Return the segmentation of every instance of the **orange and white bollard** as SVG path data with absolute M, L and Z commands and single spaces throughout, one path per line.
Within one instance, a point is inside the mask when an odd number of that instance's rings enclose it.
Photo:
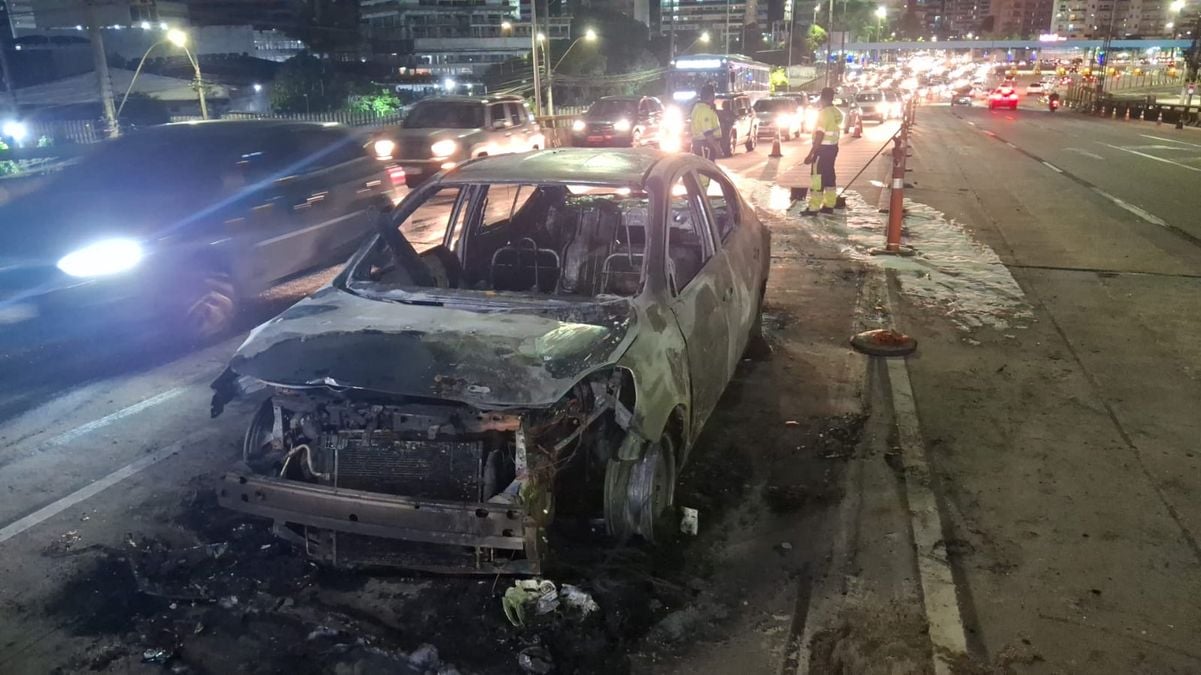
M 1125 110 L 1124 119 L 1124 121 L 1130 121 L 1131 118 L 1130 113 L 1130 109 L 1128 105 Z
M 1163 114 L 1162 107 L 1159 111 L 1157 118 L 1156 123 L 1157 126 L 1161 126 L 1163 122 Z

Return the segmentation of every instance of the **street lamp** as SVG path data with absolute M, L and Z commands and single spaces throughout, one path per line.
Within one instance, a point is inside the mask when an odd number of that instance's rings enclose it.
M 878 41 L 882 39 L 883 22 L 887 15 L 887 8 L 881 4 L 875 11 L 875 14 L 878 20 L 877 23 L 877 39 Z
M 598 40 L 598 35 L 594 29 L 588 28 L 583 35 L 575 39 L 564 52 L 552 68 L 548 58 L 547 83 L 547 106 L 548 114 L 554 116 L 553 97 L 553 73 L 575 46 L 581 41 L 594 42 Z M 541 40 L 543 36 L 539 33 L 539 39 Z
M 151 44 L 143 55 L 132 77 L 129 85 L 117 109 L 116 116 L 118 118 L 149 55 L 154 48 L 166 42 L 183 49 L 194 69 L 194 73 L 202 119 L 208 120 L 207 107 L 199 65 L 187 47 L 188 35 L 180 29 L 169 29 L 163 38 Z
M 503 31 L 508 31 L 512 29 L 512 23 L 508 21 L 502 21 L 500 26 Z

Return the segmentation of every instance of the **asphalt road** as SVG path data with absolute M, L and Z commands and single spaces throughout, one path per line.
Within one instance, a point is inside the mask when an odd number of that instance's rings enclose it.
M 983 107 L 956 107 L 951 114 L 998 141 L 996 151 L 1017 150 L 1038 162 L 1046 162 L 1058 171 L 1120 205 L 1129 205 L 1161 221 L 1167 226 L 1195 239 L 1201 239 L 1201 220 L 1198 216 L 1197 187 L 1201 182 L 1201 129 L 1176 130 L 1172 125 L 1159 125 L 1149 122 L 1101 119 L 1064 111 L 1052 113 L 1036 101 L 1026 99 L 1017 111 L 998 110 L 990 111 Z M 1030 194 L 1029 199 L 1056 200 L 1057 194 Z M 1029 171 L 1042 171 L 1031 164 Z
M 880 162 L 855 182 L 849 214 L 802 220 L 784 188 L 807 183 L 803 143 L 784 143 L 782 158 L 768 158 L 768 145 L 722 162 L 774 232 L 765 324 L 774 351 L 767 361 L 745 361 L 708 426 L 678 498 L 701 511 L 701 535 L 646 560 L 587 548 L 563 578 L 594 592 L 607 622 L 543 634 L 564 672 L 866 672 L 869 664 L 890 663 L 891 672 L 931 673 L 932 644 L 964 643 L 965 655 L 941 655 L 961 672 L 1191 673 L 1201 669 L 1199 609 L 1183 598 L 1201 597 L 1201 458 L 1196 407 L 1201 398 L 1201 246 L 1197 245 L 1201 140 L 1196 132 L 1050 113 L 1027 100 L 1017 112 L 922 107 L 913 139 L 906 238 L 919 254 L 906 260 L 868 256 L 880 242 Z M 192 352 L 109 341 L 29 347 L 0 356 L 0 575 L 0 672 L 41 673 L 53 669 L 141 672 L 143 649 L 163 646 L 198 671 L 231 672 L 253 658 L 264 670 L 375 672 L 361 644 L 391 655 L 431 643 L 464 672 L 513 672 L 515 651 L 531 644 L 499 618 L 498 598 L 507 583 L 401 575 L 330 575 L 302 565 L 260 527 L 214 510 L 207 486 L 233 461 L 254 402 L 236 402 L 218 420 L 208 420 L 209 387 L 241 336 Z M 870 362 L 847 349 L 846 336 L 874 325 L 895 325 L 918 339 L 919 352 L 905 362 Z M 838 173 L 844 182 L 886 142 L 896 125 L 867 125 L 863 139 L 843 139 Z M 248 327 L 322 283 L 327 271 L 296 281 L 263 301 L 247 318 Z M 195 562 L 196 546 L 209 543 L 236 556 Z
M 0 672 L 41 673 L 58 668 L 141 672 L 143 649 L 164 646 L 200 671 L 227 672 L 252 659 L 267 669 L 323 673 L 356 650 L 332 650 L 323 637 L 332 626 L 392 650 L 412 650 L 422 641 L 433 642 L 472 672 L 512 672 L 514 636 L 496 604 L 505 584 L 405 576 L 321 578 L 261 527 L 217 511 L 210 491 L 214 478 L 239 458 L 240 439 L 256 402 L 234 402 L 219 419 L 209 420 L 210 385 L 246 332 L 199 350 L 99 336 L 83 343 L 53 340 L 15 345 L 0 354 L 0 491 L 0 657 Z M 720 162 L 741 184 L 776 233 L 767 327 L 776 351 L 769 363 L 746 363 L 724 399 L 679 494 L 703 513 L 702 535 L 686 546 L 690 553 L 666 566 L 657 558 L 648 560 L 632 578 L 598 552 L 588 553 L 589 564 L 604 563 L 604 577 L 576 580 L 595 591 L 612 620 L 632 622 L 616 634 L 579 644 L 606 647 L 604 658 L 676 665 L 682 673 L 696 670 L 675 648 L 720 625 L 724 635 L 746 635 L 693 654 L 703 664 L 754 664 L 755 671 L 800 661 L 800 639 L 816 629 L 807 621 L 809 588 L 826 564 L 834 536 L 844 466 L 862 434 L 861 365 L 843 346 L 855 323 L 858 265 L 814 244 L 786 214 L 789 191 L 771 187 L 808 150 L 804 142 L 785 143 L 783 158 L 768 158 L 769 145 Z M 199 562 L 184 594 L 163 589 L 181 579 L 156 560 L 149 589 L 141 564 L 150 550 L 175 547 L 188 560 L 202 543 L 231 548 L 210 576 Z M 322 284 L 334 271 L 325 270 L 278 288 L 248 311 L 246 329 Z M 850 144 L 846 160 L 865 159 L 893 129 L 885 126 Z M 283 623 L 260 629 L 243 623 L 266 612 Z M 641 587 L 647 578 L 661 582 L 652 593 Z M 488 658 L 499 650 L 505 662 L 490 666 Z M 765 643 L 763 621 L 775 626 Z

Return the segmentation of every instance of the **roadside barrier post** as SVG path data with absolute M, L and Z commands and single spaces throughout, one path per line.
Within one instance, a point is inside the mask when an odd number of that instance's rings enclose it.
M 772 158 L 778 158 L 782 157 L 780 137 L 780 131 L 778 126 L 774 135 L 772 148 L 769 157 Z

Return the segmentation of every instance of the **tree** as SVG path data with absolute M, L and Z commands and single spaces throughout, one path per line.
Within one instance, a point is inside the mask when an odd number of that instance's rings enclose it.
M 343 107 L 348 91 L 348 85 L 344 78 L 340 78 L 329 63 L 305 52 L 289 59 L 280 67 L 272 87 L 271 100 L 272 108 L 277 112 L 288 113 L 311 112 L 326 112 Z
M 816 54 L 825 44 L 827 37 L 827 31 L 820 26 L 815 24 L 810 26 L 806 41 L 806 47 L 809 52 Z
M 377 116 L 387 116 L 399 112 L 403 105 L 401 99 L 394 93 L 390 91 L 376 93 L 368 93 L 357 96 L 349 106 L 350 111 L 373 114 Z

